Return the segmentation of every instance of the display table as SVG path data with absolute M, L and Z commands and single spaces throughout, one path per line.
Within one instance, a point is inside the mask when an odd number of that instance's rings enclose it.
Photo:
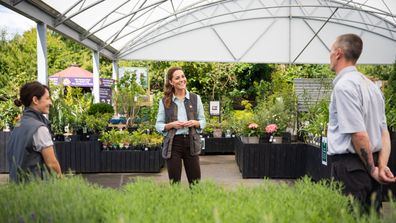
M 118 172 L 160 172 L 162 167 L 164 166 L 164 160 L 159 149 L 155 150 L 141 151 L 143 150 L 116 150 L 106 151 L 102 150 L 101 142 L 97 141 L 70 141 L 72 142 L 55 141 L 55 149 L 62 171 L 65 173 L 70 170 L 76 173 Z M 8 173 L 8 165 L 6 153 L 6 144 L 10 136 L 10 132 L 0 132 L 0 173 Z
M 164 165 L 164 160 L 161 155 L 161 150 L 150 150 L 146 151 L 134 150 L 114 150 L 112 151 L 101 151 L 101 172 L 159 172 Z
M 0 131 L 0 173 L 8 173 L 9 169 L 8 168 L 8 163 L 6 151 L 6 144 L 8 141 L 10 137 L 10 132 L 6 132 Z
M 271 144 L 267 143 L 251 144 L 244 144 L 238 136 L 235 141 L 235 155 L 238 166 L 243 178 L 262 178 L 266 177 L 275 178 L 297 178 L 305 175 L 305 144 Z
M 234 153 L 235 147 L 234 149 L 235 142 L 235 138 L 224 138 L 226 137 L 219 138 L 215 138 L 211 137 L 209 138 L 204 138 L 205 142 L 205 146 L 203 150 L 202 149 L 203 154 L 229 154 L 234 154 L 235 152 Z
M 305 150 L 306 154 L 306 174 L 312 178 L 313 180 L 318 181 L 324 179 L 330 179 L 331 168 L 332 158 L 331 156 L 327 156 L 327 165 L 322 164 L 322 156 L 321 149 L 317 146 L 307 144 Z
M 164 161 L 161 155 L 161 151 L 159 149 L 155 150 L 141 151 L 143 150 L 103 150 L 100 141 L 78 141 L 76 142 L 55 142 L 56 152 L 63 171 L 71 170 L 78 173 L 103 172 L 101 173 L 110 172 L 159 172 L 164 165 Z

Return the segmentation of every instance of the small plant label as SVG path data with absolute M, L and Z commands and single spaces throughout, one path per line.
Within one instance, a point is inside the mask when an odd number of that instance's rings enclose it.
M 322 137 L 321 148 L 322 153 L 321 158 L 322 164 L 327 166 L 327 149 L 328 151 L 327 144 L 327 137 Z

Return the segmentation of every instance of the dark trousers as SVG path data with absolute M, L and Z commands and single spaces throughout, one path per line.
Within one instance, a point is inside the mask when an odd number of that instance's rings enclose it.
M 190 153 L 190 141 L 189 136 L 183 136 L 175 135 L 172 146 L 171 157 L 170 159 L 167 159 L 167 168 L 170 181 L 174 183 L 181 181 L 182 165 L 182 160 L 183 160 L 184 165 L 189 184 L 193 183 L 200 180 L 201 176 L 200 166 L 199 161 L 199 155 L 193 156 Z
M 333 180 L 339 181 L 343 183 L 343 188 L 342 192 L 346 195 L 351 195 L 361 204 L 363 212 L 369 213 L 371 205 L 378 213 L 381 207 L 382 197 L 382 186 L 376 181 L 371 177 L 363 163 L 357 154 L 340 154 L 332 157 L 331 175 Z M 374 158 L 376 164 L 378 160 L 378 154 L 375 152 Z

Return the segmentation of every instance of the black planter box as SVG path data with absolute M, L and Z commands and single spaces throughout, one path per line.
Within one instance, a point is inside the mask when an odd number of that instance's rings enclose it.
M 215 138 L 211 137 L 213 138 L 204 138 L 205 142 L 205 146 L 203 151 L 202 149 L 203 154 L 209 154 L 213 153 L 220 154 L 218 153 L 225 154 L 234 154 L 235 152 L 234 153 L 235 138 L 224 138 L 226 137 L 219 138 Z
M 306 175 L 310 176 L 314 181 L 318 181 L 324 179 L 330 179 L 331 167 L 331 156 L 327 156 L 327 165 L 322 164 L 322 153 L 321 148 L 318 147 L 313 145 L 306 144 L 306 150 L 305 148 L 306 156 Z
M 10 132 L 6 132 L 0 131 L 0 173 L 8 173 L 9 169 L 8 168 L 8 163 L 6 149 L 6 145 L 9 139 L 11 134 Z
M 55 150 L 63 172 L 71 171 L 79 173 L 85 173 L 100 172 L 100 165 L 101 167 L 100 158 L 100 149 L 101 143 L 97 141 L 74 141 L 70 142 L 55 142 Z
M 325 180 L 330 180 L 331 174 L 332 156 L 327 156 L 327 165 L 323 165 L 321 159 L 321 148 L 311 145 L 306 145 L 306 174 L 311 177 L 314 181 Z M 391 148 L 392 148 L 388 163 L 389 167 L 394 174 L 396 173 L 396 137 L 391 142 Z M 383 200 L 389 200 L 388 194 L 389 190 L 395 198 L 396 194 L 396 184 L 391 184 L 389 185 L 383 185 Z
M 56 151 L 61 167 L 64 172 L 71 170 L 78 173 L 109 172 L 119 173 L 120 172 L 160 172 L 161 168 L 163 167 L 164 163 L 160 150 L 151 150 L 147 151 L 135 150 L 112 150 L 110 151 L 102 150 L 102 144 L 98 141 L 79 141 L 73 142 L 56 142 Z
M 239 137 L 237 137 L 235 146 L 236 160 L 243 178 L 262 178 L 266 177 L 275 178 L 297 178 L 305 175 L 305 144 L 271 144 L 267 143 L 253 144 L 246 144 L 242 143 Z
M 388 166 L 391 170 L 393 174 L 396 174 L 396 135 L 393 131 L 393 133 L 391 133 L 391 152 L 388 163 Z M 389 185 L 384 185 L 383 188 L 383 195 L 386 201 L 387 199 L 388 201 L 388 193 L 389 189 L 391 191 L 394 198 L 396 198 L 396 183 Z
M 164 165 L 164 161 L 161 155 L 161 149 L 147 151 L 137 150 L 125 150 L 103 151 L 101 142 L 97 141 L 73 141 L 69 142 L 59 141 L 54 141 L 56 154 L 62 170 L 65 174 L 70 170 L 76 173 L 116 172 L 159 172 Z M 10 136 L 10 132 L 0 132 L 0 173 L 8 173 L 8 165 L 6 153 L 6 143 Z
M 161 150 L 150 150 L 146 151 L 136 150 L 118 150 L 102 151 L 100 156 L 101 160 L 101 168 L 100 172 L 160 172 L 160 171 L 164 164 L 164 160 L 161 155 Z

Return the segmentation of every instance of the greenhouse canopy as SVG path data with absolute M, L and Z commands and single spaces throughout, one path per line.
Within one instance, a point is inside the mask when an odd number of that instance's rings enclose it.
M 99 52 L 106 57 L 113 60 L 163 60 L 241 62 L 264 63 L 328 63 L 330 46 L 338 35 L 346 33 L 355 33 L 361 36 L 364 42 L 364 50 L 359 63 L 372 64 L 389 64 L 394 62 L 396 57 L 396 0 L 390 0 L 66 0 L 0 0 L 1 4 L 37 22 L 46 24 L 50 28 L 67 36 Z

